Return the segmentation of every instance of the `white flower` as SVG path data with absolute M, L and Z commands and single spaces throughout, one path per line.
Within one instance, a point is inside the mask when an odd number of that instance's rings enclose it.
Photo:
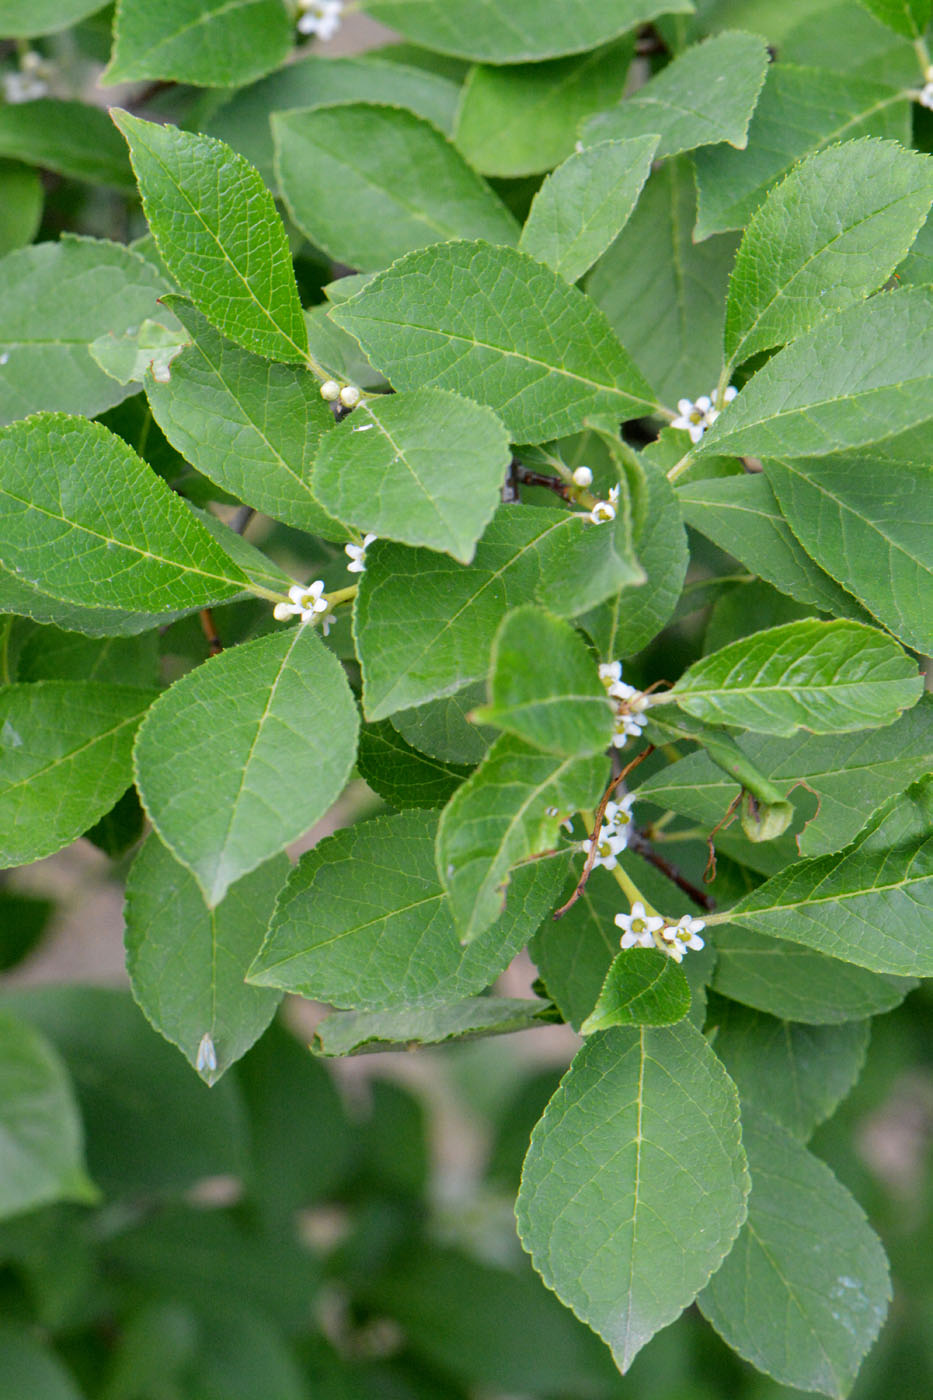
M 582 465 L 573 470 L 572 477 L 574 484 L 581 488 L 587 488 L 593 483 L 593 472 L 586 466 Z
M 918 100 L 920 105 L 930 110 L 933 110 L 933 79 L 926 82 L 920 93 Z
M 607 689 L 614 683 L 619 683 L 621 679 L 622 669 L 622 665 L 620 661 L 600 664 L 598 670 L 599 678 Z
M 640 738 L 643 730 L 647 723 L 647 716 L 634 714 L 620 713 L 617 717 L 612 740 L 612 745 L 620 749 L 624 747 L 629 737 Z
M 666 950 L 679 964 L 682 960 L 687 949 L 698 951 L 705 947 L 704 940 L 698 936 L 705 928 L 705 922 L 685 914 L 676 924 L 664 926 L 661 936 L 668 945 Z
M 619 914 L 615 916 L 614 924 L 624 931 L 619 945 L 623 950 L 637 946 L 651 948 L 656 946 L 653 935 L 664 926 L 664 919 L 658 916 L 647 916 L 643 903 L 637 902 L 632 905 L 630 914 Z
M 347 572 L 362 573 L 366 568 L 366 552 L 368 548 L 378 537 L 372 533 L 366 533 L 361 544 L 348 543 L 344 548 L 344 552 L 348 555 L 351 561 L 347 566 Z
M 596 854 L 592 867 L 603 866 L 608 869 L 614 869 L 617 864 L 617 855 L 627 846 L 627 834 L 617 831 L 611 826 L 603 824 L 596 839 Z M 593 844 L 592 839 L 582 842 L 581 849 L 588 854 Z
M 597 501 L 590 512 L 588 517 L 592 523 L 596 524 L 612 522 L 616 517 L 620 488 L 618 484 L 610 489 L 608 501 Z
M 628 844 L 629 832 L 628 828 L 633 825 L 631 810 L 637 795 L 633 793 L 624 796 L 621 802 L 610 801 L 607 805 L 605 811 L 605 820 L 608 825 L 625 837 L 625 843 Z
M 678 400 L 677 407 L 679 416 L 672 420 L 671 427 L 689 432 L 692 444 L 696 445 L 701 439 L 707 428 L 715 422 L 723 408 L 736 397 L 738 390 L 733 386 L 729 386 L 724 391 L 720 402 L 715 388 L 709 396 L 701 395 L 695 402 L 685 398 Z
M 341 391 L 340 386 L 334 379 L 328 379 L 321 384 L 320 391 L 320 395 L 325 401 L 332 402 L 336 401 L 339 397 Z
M 315 35 L 322 41 L 330 40 L 340 27 L 343 8 L 343 0 L 298 0 L 299 9 L 303 12 L 298 20 L 298 31 L 304 35 Z
M 302 623 L 312 623 L 323 613 L 327 613 L 329 604 L 323 595 L 325 586 L 322 580 L 317 580 L 306 586 L 294 585 L 289 590 L 290 603 L 280 602 L 275 605 L 273 615 L 279 622 L 298 615 Z
M 361 396 L 361 391 L 355 386 L 349 385 L 342 388 L 339 393 L 339 398 L 341 403 L 345 408 L 352 409 L 360 402 Z
M 8 72 L 3 75 L 4 99 L 11 104 L 25 103 L 45 96 L 48 92 L 48 85 L 45 79 L 51 70 L 50 66 L 37 51 L 29 50 L 21 57 L 21 70 Z

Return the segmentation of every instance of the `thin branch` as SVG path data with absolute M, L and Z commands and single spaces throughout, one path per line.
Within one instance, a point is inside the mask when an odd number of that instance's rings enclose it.
M 537 486 L 551 490 L 566 500 L 574 499 L 574 488 L 564 482 L 559 478 L 524 467 L 521 463 L 514 463 L 514 477 L 519 483 L 531 486 Z
M 211 609 L 206 608 L 201 610 L 199 615 L 201 626 L 209 647 L 209 655 L 214 656 L 219 654 L 224 650 L 217 633 Z
M 629 838 L 628 849 L 632 850 L 661 872 L 699 907 L 708 912 L 715 910 L 716 902 L 713 897 L 701 891 L 674 866 L 655 850 L 643 832 L 636 829 Z
M 255 509 L 249 506 L 240 506 L 231 519 L 228 527 L 235 533 L 241 536 L 244 534 L 256 512 Z

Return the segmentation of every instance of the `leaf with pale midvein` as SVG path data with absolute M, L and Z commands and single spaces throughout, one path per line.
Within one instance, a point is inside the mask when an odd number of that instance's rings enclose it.
M 897 33 L 912 40 L 921 38 L 930 21 L 932 5 L 929 0 L 858 0 L 861 4 L 883 23 Z
M 690 988 L 682 968 L 670 957 L 661 951 L 636 947 L 617 954 L 609 969 L 595 1006 L 580 1028 L 584 1036 L 615 1026 L 662 1026 L 679 1022 L 686 1016 L 690 1008 Z
M 531 1029 L 541 1024 L 551 1009 L 549 1003 L 533 998 L 515 998 L 481 996 L 436 1008 L 408 1008 L 379 1012 L 336 1012 L 317 1024 L 311 1050 L 325 1058 L 390 1050 L 410 1050 L 418 1047 Z
M 293 31 L 288 11 L 276 0 L 165 0 L 154 6 L 147 0 L 120 0 L 115 21 L 113 54 L 100 82 L 110 85 L 147 78 L 170 80 L 210 87 L 243 86 L 282 64 L 291 50 Z
M 245 985 L 245 974 L 263 940 L 279 889 L 284 883 L 291 866 L 282 852 L 232 886 L 216 909 L 208 909 L 194 877 L 152 833 L 142 847 L 131 868 L 126 887 L 125 936 L 128 975 L 136 1001 L 156 1030 L 177 1046 L 205 1081 L 212 1085 L 253 1044 L 271 1020 L 281 997 L 276 991 Z M 209 1035 L 216 1065 L 198 1063 L 204 1035 Z
M 0 262 L 0 354 L 5 357 L 0 369 L 0 422 L 8 422 L 43 409 L 96 414 L 119 403 L 130 391 L 118 384 L 91 359 L 87 347 L 108 330 L 118 334 L 157 312 L 157 298 L 167 287 L 155 269 L 128 248 L 114 243 L 65 235 L 60 242 L 48 242 L 15 251 Z
M 933 778 L 926 777 L 887 802 L 875 813 L 852 843 L 840 852 L 795 863 L 740 900 L 729 912 L 729 922 L 768 936 L 788 939 L 871 970 L 901 976 L 933 976 Z
M 710 1004 L 709 1023 L 714 1029 L 715 1051 L 738 1087 L 742 1101 L 766 1111 L 802 1142 L 807 1140 L 820 1123 L 829 1117 L 857 1080 L 864 1064 L 870 1036 L 869 1019 L 819 1026 L 779 1019 L 718 996 Z
M 783 1384 L 845 1400 L 863 1357 L 882 1326 L 891 1294 L 885 1251 L 858 1204 L 833 1173 L 766 1113 L 743 1107 L 743 1134 L 752 1182 L 747 1221 L 726 1261 L 697 1301 L 707 1320 L 740 1355 Z
M 648 135 L 629 140 L 604 140 L 586 150 L 575 152 L 548 177 L 535 196 L 518 245 L 521 251 L 552 268 L 569 283 L 575 283 L 602 254 L 626 224 L 649 173 L 657 138 Z
M 725 142 L 741 150 L 747 145 L 749 124 L 768 69 L 768 54 L 764 39 L 752 34 L 726 31 L 684 51 L 623 103 L 586 121 L 581 132 L 585 145 L 602 140 L 631 138 L 654 132 L 659 135 L 658 159 L 702 146 Z
M 813 561 L 782 514 L 766 476 L 756 473 L 686 482 L 677 492 L 687 523 L 782 592 L 815 609 L 842 617 L 869 620 L 854 598 Z
M 482 238 L 497 244 L 514 244 L 519 232 L 515 217 L 442 132 L 416 114 L 399 107 L 357 102 L 273 114 L 272 119 L 278 183 L 295 224 L 316 244 L 336 260 L 363 271 L 381 269 L 407 252 L 446 240 Z
M 412 252 L 376 277 L 356 295 L 330 310 L 330 318 L 358 339 L 367 355 L 399 391 L 434 386 L 459 392 L 496 410 L 515 441 L 540 442 L 580 429 L 585 418 L 613 421 L 640 416 L 656 408 L 655 396 L 616 337 L 601 310 L 552 270 L 517 250 L 478 242 L 454 242 Z
M 567 0 L 513 0 L 505 7 L 493 0 L 366 0 L 365 9 L 377 20 L 427 48 L 492 64 L 527 63 L 591 49 L 661 14 L 692 12 L 690 0 L 593 0 L 568 5 Z
M 92 1203 L 98 1193 L 85 1172 L 81 1118 L 67 1071 L 55 1050 L 37 1030 L 28 1023 L 4 1012 L 0 1017 L 0 1217 L 18 1214 L 62 1199 Z
M 4 542 L 3 568 L 43 593 L 83 607 L 152 613 L 201 606 L 235 596 L 247 585 L 246 577 L 159 476 L 121 439 L 100 424 L 62 414 L 40 414 L 0 430 L 0 529 Z
M 623 1372 L 654 1333 L 673 1320 L 691 1302 L 727 1254 L 745 1218 L 749 1184 L 740 1132 L 736 1089 L 701 1033 L 689 1022 L 658 1029 L 613 1029 L 590 1039 L 578 1053 L 532 1136 L 516 1208 L 520 1238 L 548 1286 L 607 1342 Z
M 437 869 L 449 895 L 450 907 L 462 942 L 470 943 L 486 931 L 506 906 L 512 869 L 558 847 L 561 822 L 577 810 L 595 807 L 609 778 L 608 762 L 604 756 L 576 758 L 542 753 L 515 736 L 507 734 L 497 740 L 476 772 L 459 788 L 442 813 L 437 834 Z
M 889 724 L 918 701 L 924 687 L 915 664 L 892 637 L 857 622 L 804 620 L 754 633 L 692 664 L 669 693 L 688 714 L 712 723 L 736 725 L 762 733 L 791 736 L 800 728 L 817 734 L 836 733 Z
M 478 541 L 500 502 L 500 492 L 511 458 L 508 435 L 494 412 L 461 396 L 434 387 L 365 400 L 345 423 L 322 438 L 313 465 L 312 486 L 320 502 L 341 521 L 399 542 L 445 552 L 464 564 L 472 562 Z
M 42 858 L 72 842 L 109 810 L 132 780 L 132 749 L 134 734 L 156 693 L 129 686 L 115 686 L 99 682 L 49 680 L 0 687 L 0 867 L 16 866 Z
M 735 741 L 762 775 L 789 794 L 796 785 L 816 794 L 819 809 L 796 839 L 802 856 L 825 855 L 848 844 L 882 803 L 933 768 L 933 697 L 926 695 L 893 724 L 880 729 L 826 736 L 801 733 L 791 739 L 764 735 L 744 734 Z M 737 783 L 700 751 L 693 753 L 644 781 L 638 789 L 641 796 L 711 828 L 719 822 L 740 790 Z
M 845 309 L 879 288 L 906 254 L 933 203 L 933 159 L 891 141 L 863 138 L 817 152 L 797 166 L 757 209 L 744 234 L 730 282 L 724 338 L 728 364 L 738 363 L 761 351 L 791 341 L 831 313 Z
M 601 754 L 611 743 L 615 713 L 597 673 L 596 664 L 579 633 L 569 624 L 529 604 L 506 614 L 493 642 L 488 693 L 490 702 L 475 712 L 474 720 L 508 731 L 537 748 L 568 757 Z
M 301 858 L 280 896 L 267 937 L 248 975 L 253 984 L 282 988 L 344 1008 L 374 1011 L 408 1007 L 437 1008 L 484 990 L 508 964 L 553 907 L 568 871 L 569 853 L 537 861 L 516 872 L 507 909 L 496 923 L 465 949 L 458 940 L 448 901 L 435 869 L 436 813 L 410 812 L 361 822 L 324 840 Z
M 381 542 L 371 548 L 355 605 L 354 630 L 364 680 L 363 701 L 367 718 L 373 721 L 438 697 L 455 694 L 469 683 L 486 677 L 490 648 L 504 609 L 525 603 L 539 579 L 539 545 L 553 532 L 565 529 L 570 518 L 565 511 L 514 505 L 500 508 L 478 545 L 472 564 L 464 566 L 432 551 L 408 549 Z
M 205 476 L 246 503 L 287 524 L 338 541 L 349 538 L 348 532 L 319 504 L 310 487 L 311 464 L 320 440 L 334 427 L 333 415 L 320 396 L 318 382 L 304 369 L 271 363 L 224 339 L 188 301 L 175 295 L 164 299 L 190 333 L 191 342 L 172 362 L 170 379 L 165 383 L 146 375 L 146 392 L 154 418 L 174 447 Z
M 891 86 L 848 73 L 782 63 L 771 67 L 749 127 L 746 150 L 738 151 L 724 145 L 705 148 L 696 155 L 698 210 L 695 236 L 699 241 L 714 233 L 744 227 L 769 190 L 803 157 L 831 143 L 865 135 L 880 136 L 909 142 L 909 108 L 904 94 Z
M 112 116 L 127 140 L 147 219 L 163 260 L 180 287 L 220 332 L 249 351 L 274 359 L 302 363 L 307 361 L 307 335 L 295 281 L 287 236 L 271 196 L 254 167 L 220 140 L 143 121 L 117 109 Z
M 355 757 L 358 726 L 356 706 L 340 664 L 309 625 L 261 637 L 216 656 L 175 683 L 154 706 L 140 732 L 135 753 L 138 788 L 145 807 L 163 841 L 194 874 L 211 908 L 219 904 L 230 884 L 284 848 L 323 815 L 345 785 Z
M 933 651 L 933 497 L 929 461 L 891 463 L 865 452 L 767 461 L 765 471 L 781 509 L 802 546 L 823 569 L 846 588 L 903 642 L 926 655 Z

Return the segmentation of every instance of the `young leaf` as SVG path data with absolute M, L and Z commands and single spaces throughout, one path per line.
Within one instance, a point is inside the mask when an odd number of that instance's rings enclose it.
M 286 235 L 271 195 L 251 165 L 221 141 L 168 126 L 159 126 L 115 109 L 113 119 L 127 140 L 147 219 L 164 262 L 180 287 L 220 332 L 244 348 L 269 358 L 301 363 L 307 362 L 307 337 Z
M 513 244 L 519 235 L 516 221 L 496 195 L 441 132 L 424 119 L 402 108 L 359 102 L 272 115 L 278 183 L 295 224 L 334 259 L 364 271 L 381 269 L 407 252 L 446 240 L 482 238 L 497 244 Z
M 585 1042 L 533 1134 L 516 1207 L 520 1238 L 549 1287 L 607 1342 L 623 1372 L 654 1333 L 678 1316 L 721 1264 L 745 1219 L 748 1178 L 741 1143 L 737 1092 L 701 1033 L 688 1022 L 659 1029 L 612 1029 Z M 686 1218 L 694 1224 L 688 1233 L 683 1228 Z
M 931 13 L 931 0 L 858 0 L 861 4 L 882 22 L 895 32 L 911 40 L 921 38 L 930 21 Z
M 444 806 L 458 786 L 470 773 L 470 768 L 428 756 L 412 747 L 387 720 L 376 724 L 364 725 L 361 731 L 357 764 L 360 775 L 389 805 L 397 809 L 416 808 L 426 809 Z
M 870 1021 L 855 1020 L 836 1025 L 813 1026 L 779 1019 L 719 998 L 710 1006 L 710 1023 L 715 1029 L 714 1049 L 738 1087 L 742 1101 L 769 1113 L 798 1139 L 805 1142 L 821 1122 L 828 1118 L 855 1083 L 863 1067 L 870 1037 Z
M 244 976 L 264 938 L 275 900 L 291 868 L 284 854 L 277 855 L 231 887 L 218 907 L 208 910 L 195 880 L 153 833 L 146 841 L 135 860 L 126 885 L 125 934 L 128 974 L 136 1000 L 152 1025 L 179 1049 L 206 1082 L 212 1085 L 256 1040 L 271 1020 L 281 997 L 276 992 L 245 985 Z
M 520 250 L 550 267 L 570 284 L 578 281 L 620 233 L 631 213 L 648 175 L 657 140 L 652 134 L 629 140 L 607 140 L 570 156 L 547 178 L 535 196 L 519 242 Z
M 842 1399 L 847 1396 L 862 1359 L 882 1326 L 891 1294 L 885 1252 L 857 1203 L 827 1168 L 764 1112 L 743 1111 L 743 1133 L 752 1181 L 746 1223 L 730 1255 L 697 1301 L 705 1317 L 736 1352 L 781 1383 Z M 814 1248 L 814 1223 L 819 1222 L 819 1248 Z
M 211 87 L 233 87 L 247 84 L 282 64 L 291 49 L 293 31 L 289 13 L 278 0 L 244 0 L 232 6 L 228 0 L 165 0 L 154 6 L 145 0 L 120 0 L 115 21 L 113 54 L 101 80 L 107 86 L 147 78 L 160 79 Z
M 549 170 L 573 153 L 577 129 L 584 118 L 620 100 L 634 49 L 629 38 L 578 57 L 563 58 L 544 63 L 472 68 L 463 87 L 456 117 L 455 141 L 470 164 L 487 175 L 513 178 Z
M 883 805 L 849 846 L 837 854 L 800 861 L 761 885 L 729 910 L 729 921 L 771 937 L 785 938 L 874 971 L 899 975 L 933 976 L 933 923 L 928 915 L 933 905 L 933 778 L 924 778 Z
M 449 896 L 451 910 L 462 942 L 471 943 L 499 918 L 506 902 L 511 870 L 557 847 L 561 821 L 577 810 L 590 808 L 598 802 L 609 774 L 605 757 L 567 758 L 540 753 L 518 738 L 506 734 L 494 744 L 483 763 L 455 794 L 441 816 L 437 838 L 437 868 Z
M 45 1038 L 26 1022 L 6 1013 L 0 1015 L 0 1218 L 17 1214 L 61 1199 L 91 1203 L 98 1195 L 84 1168 L 81 1119 L 65 1067 Z
M 125 147 L 105 112 L 99 108 L 83 102 L 41 98 L 27 103 L 8 103 L 0 107 L 0 155 L 15 158 L 71 178 L 114 187 L 124 193 L 132 192 L 134 184 Z M 6 35 L 5 14 L 0 11 L 0 25 Z
M 742 32 L 723 32 L 683 52 L 621 104 L 589 119 L 582 128 L 583 143 L 638 137 L 650 133 L 660 134 L 657 159 L 701 147 L 725 142 L 742 151 L 747 144 L 749 124 L 768 69 L 768 52 L 763 38 Z
M 690 988 L 683 970 L 666 954 L 648 949 L 633 948 L 617 954 L 610 967 L 595 1006 L 580 1028 L 580 1033 L 585 1036 L 615 1026 L 663 1026 L 681 1021 L 690 1009 Z
M 155 828 L 178 859 L 192 871 L 211 909 L 219 903 L 230 885 L 300 836 L 327 810 L 346 782 L 355 757 L 358 726 L 357 710 L 340 664 L 309 625 L 258 638 L 215 657 L 177 681 L 154 706 L 138 738 L 135 757 L 140 794 Z
M 933 649 L 933 510 L 928 461 L 892 463 L 865 452 L 767 461 L 766 476 L 795 535 L 814 560 L 843 585 L 903 642 L 926 655 Z
M 437 874 L 434 855 L 436 815 L 423 812 L 410 812 L 363 822 L 324 840 L 301 859 L 280 896 L 267 938 L 248 974 L 251 983 L 289 990 L 342 1007 L 370 1011 L 410 1008 L 437 1008 L 482 991 L 515 956 L 553 905 L 568 870 L 567 855 L 534 862 L 515 874 L 508 908 L 492 927 L 465 949 L 459 942 L 446 896 Z
M 415 43 L 437 51 L 492 64 L 529 63 L 552 57 L 589 50 L 661 14 L 691 12 L 689 0 L 591 0 L 586 6 L 568 8 L 564 0 L 513 0 L 505 12 L 495 0 L 366 0 L 366 12 Z
M 655 397 L 597 307 L 555 273 L 516 250 L 480 243 L 448 243 L 411 253 L 374 278 L 361 292 L 330 311 L 331 319 L 357 337 L 367 355 L 400 391 L 433 385 L 467 395 L 499 412 L 514 441 L 539 442 L 579 429 L 585 417 L 630 418 L 652 411 Z M 412 324 L 411 307 L 418 306 L 417 324 Z
M 791 341 L 828 315 L 858 302 L 882 285 L 905 255 L 933 203 L 933 159 L 889 141 L 864 139 L 846 142 L 812 155 L 795 168 L 755 211 L 742 240 L 730 282 L 724 338 L 728 363 L 738 363 L 761 351 Z
M 791 736 L 800 728 L 818 734 L 842 732 L 893 723 L 901 711 L 918 703 L 923 685 L 912 660 L 893 639 L 870 627 L 855 622 L 806 620 L 752 634 L 691 665 L 669 693 L 687 713 L 712 723 L 735 725 L 762 733 Z
M 88 355 L 87 346 L 107 331 L 119 334 L 157 312 L 156 301 L 166 284 L 152 266 L 130 250 L 118 244 L 66 235 L 59 243 L 47 242 L 10 253 L 0 264 L 0 422 L 6 423 L 40 410 L 57 410 L 95 415 L 125 399 L 128 391 L 103 372 Z
M 49 680 L 0 688 L 0 867 L 16 866 L 42 858 L 72 842 L 109 810 L 132 780 L 131 754 L 134 734 L 155 693 L 130 686 L 114 686 L 98 682 Z
M 475 712 L 475 720 L 510 732 L 536 748 L 568 757 L 591 755 L 603 752 L 611 742 L 615 716 L 592 658 L 578 632 L 567 623 L 529 604 L 507 613 L 496 635 L 492 649 L 488 704 Z
M 446 552 L 464 564 L 472 562 L 478 541 L 500 502 L 500 489 L 511 459 L 508 435 L 495 413 L 461 396 L 435 388 L 365 400 L 346 423 L 322 438 L 313 467 L 312 486 L 323 506 L 342 521 L 396 541 Z
M 768 190 L 805 156 L 831 143 L 867 134 L 907 141 L 904 93 L 881 83 L 844 73 L 780 63 L 771 68 L 749 128 L 747 149 L 739 152 L 722 145 L 700 151 L 696 159 L 698 213 L 694 236 L 699 241 L 714 233 L 744 227 Z
M 446 1006 L 427 1009 L 417 1008 L 378 1012 L 339 1012 L 328 1016 L 317 1025 L 311 1049 L 317 1054 L 329 1058 L 362 1053 L 404 1049 L 531 1029 L 542 1023 L 542 1015 L 549 1010 L 549 1004 L 537 999 L 484 996 L 471 998 Z
M 333 414 L 320 396 L 318 383 L 305 369 L 275 364 L 247 352 L 220 336 L 200 313 L 182 297 L 169 296 L 164 299 L 190 333 L 190 344 L 173 360 L 168 382 L 147 375 L 146 392 L 154 418 L 174 447 L 204 475 L 231 494 L 280 521 L 336 541 L 349 538 L 347 531 L 329 516 L 313 494 L 310 484 L 311 463 L 321 438 L 334 427 Z
M 4 568 L 45 593 L 82 607 L 119 608 L 150 613 L 200 606 L 237 595 L 247 583 L 246 577 L 216 544 L 179 498 L 124 441 L 99 424 L 61 414 L 41 414 L 0 430 L 0 525 L 4 540 Z

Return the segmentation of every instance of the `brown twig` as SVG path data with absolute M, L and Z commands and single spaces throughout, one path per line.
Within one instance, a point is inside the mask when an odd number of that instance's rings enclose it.
M 573 488 L 559 478 L 527 468 L 519 463 L 514 463 L 514 475 L 518 482 L 525 485 L 542 487 L 553 491 L 564 499 L 569 501 L 573 496 Z
M 716 824 L 707 837 L 708 859 L 703 875 L 703 883 L 710 884 L 716 877 L 716 854 L 713 839 L 716 833 L 730 822 L 740 803 L 744 789 L 740 789 L 739 794 L 733 799 L 722 818 Z
M 623 780 L 654 751 L 654 745 L 649 745 L 639 754 L 610 782 L 603 795 L 595 815 L 594 827 L 590 840 L 590 848 L 578 883 L 570 897 L 553 915 L 554 920 L 561 918 L 576 902 L 582 894 L 591 873 L 597 854 L 597 837 L 600 830 L 607 805 L 614 791 Z
M 209 655 L 214 656 L 220 654 L 223 650 L 222 644 L 217 634 L 212 614 L 211 609 L 205 608 L 200 611 L 199 617 L 202 629 L 209 646 Z
M 241 536 L 244 534 L 256 512 L 255 509 L 249 506 L 240 506 L 231 518 L 229 528 L 235 533 Z
M 635 852 L 661 872 L 699 907 L 708 912 L 712 912 L 716 906 L 715 898 L 701 891 L 672 864 L 656 851 L 642 831 L 634 830 L 629 839 L 628 848 Z

